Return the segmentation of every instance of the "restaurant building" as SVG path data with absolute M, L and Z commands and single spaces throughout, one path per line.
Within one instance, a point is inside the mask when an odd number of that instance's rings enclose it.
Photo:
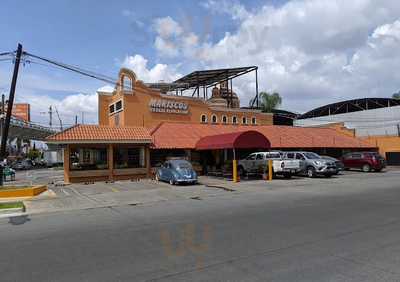
M 48 143 L 58 144 L 64 148 L 64 164 L 65 182 L 79 182 L 142 178 L 151 176 L 152 168 L 159 165 L 168 158 L 181 157 L 188 159 L 200 173 L 224 166 L 234 158 L 239 159 L 252 150 L 263 149 L 306 149 L 334 155 L 347 150 L 371 150 L 373 146 L 358 139 L 329 128 L 307 128 L 273 125 L 273 114 L 263 113 L 257 109 L 258 99 L 257 66 L 244 68 L 225 69 L 194 72 L 172 83 L 145 83 L 137 78 L 134 72 L 127 69 L 121 69 L 116 87 L 113 92 L 98 91 L 98 102 L 99 125 L 78 125 L 47 138 Z M 254 107 L 241 108 L 239 98 L 233 90 L 233 79 L 251 72 L 256 72 Z M 261 134 L 266 138 L 262 143 L 268 145 L 261 148 L 253 137 Z M 241 144 L 240 148 L 234 149 L 237 143 Z M 221 144 L 217 144 L 217 140 L 225 140 Z

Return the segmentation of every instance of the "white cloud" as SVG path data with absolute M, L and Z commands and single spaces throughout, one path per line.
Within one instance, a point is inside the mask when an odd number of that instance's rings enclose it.
M 213 0 L 209 0 L 201 3 L 202 6 L 207 9 L 216 14 L 229 14 L 233 20 L 243 20 L 251 16 L 251 15 L 243 5 L 236 1 L 218 0 L 220 1 Z
M 377 96 L 388 96 L 400 87 L 398 83 L 399 79 L 396 70 L 400 59 L 399 36 L 399 25 L 400 5 L 398 1 L 390 0 L 378 4 L 373 0 L 337 1 L 306 0 L 306 1 L 294 0 L 278 7 L 266 5 L 257 11 L 251 12 L 246 11 L 246 16 L 236 18 L 241 20 L 237 31 L 228 33 L 216 43 L 200 44 L 193 60 L 197 59 L 209 68 L 259 65 L 259 81 L 261 90 L 278 91 L 284 98 L 284 108 L 303 111 L 322 104 L 354 97 Z M 234 83 L 244 105 L 255 92 L 250 86 L 254 77 L 249 75 L 247 78 L 239 79 Z M 208 9 L 218 8 L 226 13 L 223 2 L 210 0 L 205 4 Z
M 126 56 L 122 64 L 122 66 L 133 70 L 136 74 L 138 79 L 142 80 L 146 82 L 157 82 L 162 80 L 169 82 L 175 80 L 181 76 L 174 67 L 164 64 L 155 64 L 152 68 L 148 68 L 147 63 L 148 65 L 148 60 L 142 56 L 137 54 L 133 56 Z
M 178 22 L 177 22 L 170 17 L 168 16 L 169 17 L 157 18 L 154 21 L 154 27 L 158 35 L 165 39 L 165 38 L 169 38 L 173 36 L 178 36 L 183 33 L 183 29 Z

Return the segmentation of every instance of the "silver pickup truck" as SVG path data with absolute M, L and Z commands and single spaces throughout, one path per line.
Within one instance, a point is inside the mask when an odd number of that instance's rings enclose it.
M 283 159 L 280 152 L 257 152 L 251 154 L 244 159 L 238 161 L 238 171 L 239 175 L 244 175 L 250 173 L 262 173 L 267 171 L 267 164 L 268 160 L 273 160 L 273 171 L 274 175 L 281 175 L 285 177 L 285 178 L 289 178 L 293 175 L 297 174 L 301 171 L 304 166 L 301 160 L 295 160 Z

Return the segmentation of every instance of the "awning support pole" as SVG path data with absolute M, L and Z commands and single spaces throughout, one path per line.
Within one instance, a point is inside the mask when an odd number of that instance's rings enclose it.
M 232 164 L 233 173 L 232 171 L 233 181 L 234 183 L 239 182 L 239 180 L 237 168 L 237 163 L 235 150 L 233 147 L 233 166 Z

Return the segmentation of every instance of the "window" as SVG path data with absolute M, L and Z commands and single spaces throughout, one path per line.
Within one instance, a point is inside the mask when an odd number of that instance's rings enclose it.
M 293 159 L 295 158 L 295 153 L 287 153 L 286 156 L 286 158 Z
M 263 154 L 257 154 L 256 159 L 257 160 L 263 160 L 264 158 Z
M 256 117 L 252 117 L 251 122 L 254 126 L 255 125 L 257 124 L 256 119 Z
M 127 91 L 131 91 L 133 89 L 132 84 L 132 80 L 131 78 L 127 76 L 123 76 L 123 86 L 122 84 L 123 90 Z
M 237 124 L 237 117 L 235 116 L 232 117 L 232 122 L 233 124 Z
M 207 121 L 207 117 L 204 113 L 202 116 L 201 114 L 201 121 L 202 123 L 206 123 Z
M 144 148 L 142 147 L 125 147 L 127 148 L 121 147 L 123 148 L 115 148 L 114 151 L 114 166 L 116 169 L 131 168 L 141 168 L 145 167 L 145 157 Z
M 308 159 L 321 159 L 321 158 L 318 154 L 311 152 L 308 152 L 304 153 L 304 156 Z
M 296 154 L 296 159 L 302 160 L 306 160 L 305 159 L 303 155 L 299 153 Z
M 242 117 L 242 124 L 247 124 L 247 118 L 246 117 Z
M 118 101 L 115 103 L 115 111 L 119 111 L 122 110 L 122 100 Z
M 107 157 L 107 148 L 81 148 L 72 148 L 70 154 L 70 170 L 95 170 L 106 169 L 108 168 Z
M 248 160 L 255 160 L 256 156 L 256 154 L 252 154 L 250 155 L 245 159 Z
M 111 114 L 115 112 L 115 105 L 113 104 L 112 103 L 109 107 L 109 113 Z
M 353 153 L 351 157 L 353 159 L 361 159 L 362 158 L 362 154 L 360 153 Z
M 227 122 L 227 118 L 224 114 L 224 116 L 222 116 L 222 123 L 226 124 Z
M 216 115 L 212 115 L 212 123 L 217 123 L 217 116 Z

